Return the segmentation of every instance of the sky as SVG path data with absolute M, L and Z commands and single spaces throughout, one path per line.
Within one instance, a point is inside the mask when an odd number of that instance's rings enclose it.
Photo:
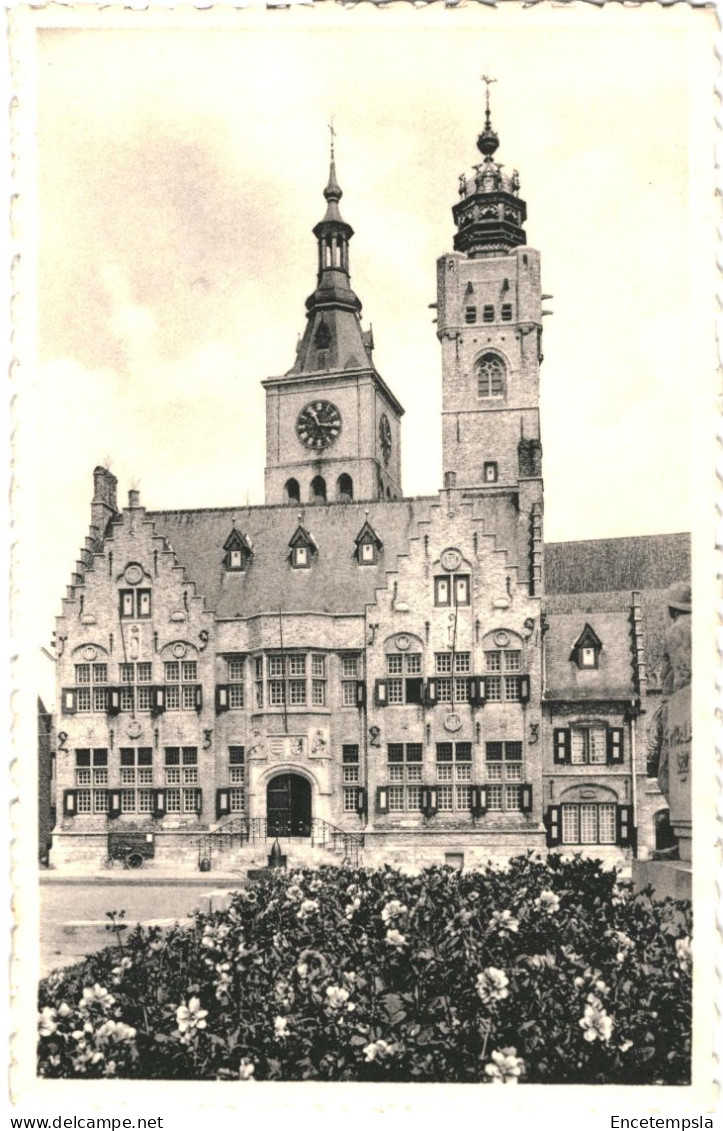
M 480 158 L 474 144 L 485 114 L 482 72 L 492 73 L 492 121 L 501 139 L 497 159 L 518 172 L 528 209 L 527 242 L 541 251 L 545 307 L 541 403 L 545 485 L 545 534 L 548 541 L 691 530 L 693 501 L 705 474 L 692 456 L 709 442 L 698 429 L 712 411 L 714 259 L 713 148 L 714 13 L 681 5 L 624 9 L 612 4 L 551 10 L 504 5 L 497 9 L 343 9 L 227 12 L 221 27 L 206 13 L 189 13 L 190 26 L 162 26 L 173 16 L 127 13 L 48 16 L 46 20 L 98 26 L 40 27 L 26 90 L 27 253 L 35 260 L 34 294 L 25 297 L 27 315 L 38 313 L 19 390 L 16 502 L 26 514 L 22 537 L 41 551 L 27 637 L 46 646 L 89 521 L 93 467 L 106 462 L 118 478 L 121 501 L 136 486 L 147 509 L 263 504 L 264 378 L 290 369 L 304 324 L 304 300 L 315 286 L 316 250 L 311 228 L 323 217 L 330 116 L 334 116 L 342 214 L 356 231 L 350 247 L 352 284 L 363 304 L 363 324 L 373 323 L 376 366 L 406 409 L 402 437 L 404 494 L 432 494 L 441 486 L 441 354 L 435 334 L 436 259 L 452 247 L 458 178 Z

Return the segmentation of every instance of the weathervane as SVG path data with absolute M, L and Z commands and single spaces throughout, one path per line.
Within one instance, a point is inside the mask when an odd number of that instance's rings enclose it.
M 486 123 L 489 127 L 490 121 L 490 85 L 498 81 L 497 79 L 485 74 L 481 75 L 481 80 L 486 84 Z
M 331 160 L 334 161 L 335 149 L 335 137 L 334 120 L 334 116 L 332 115 L 328 126 L 330 133 L 330 138 Z

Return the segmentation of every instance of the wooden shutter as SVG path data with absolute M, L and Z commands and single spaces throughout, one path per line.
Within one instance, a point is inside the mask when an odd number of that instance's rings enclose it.
M 388 814 L 389 808 L 388 787 L 384 786 L 377 787 L 376 806 L 377 814 L 384 815 Z
M 520 701 L 523 703 L 528 703 L 530 699 L 530 679 L 529 675 L 522 675 L 520 678 Z
M 438 790 L 435 785 L 430 787 L 423 787 L 421 791 L 421 807 L 422 811 L 426 817 L 433 817 L 438 812 Z
M 408 704 L 423 704 L 423 681 L 421 677 L 407 677 L 405 680 L 405 702 Z
M 230 801 L 228 788 L 218 788 L 216 791 L 216 815 L 217 819 L 229 815 L 230 811 Z
M 166 793 L 165 789 L 153 789 L 153 816 L 156 818 L 160 818 L 164 816 L 166 812 Z
M 107 814 L 109 818 L 114 819 L 121 815 L 121 802 L 120 791 L 116 789 L 108 790 L 108 805 Z
M 229 690 L 227 685 L 217 685 L 215 693 L 215 704 L 216 714 L 229 710 Z
M 107 714 L 110 716 L 116 716 L 120 711 L 120 689 L 112 687 L 113 688 L 108 688 L 107 703 Z
M 617 805 L 616 824 L 617 842 L 620 847 L 628 847 L 632 845 L 634 840 L 633 809 L 631 805 Z
M 154 718 L 165 711 L 165 687 L 161 686 L 152 687 L 152 714 Z
M 387 682 L 383 679 L 377 679 L 375 682 L 375 705 L 382 707 L 386 706 L 388 701 Z
M 470 701 L 473 706 L 483 706 L 486 698 L 486 693 L 485 680 L 484 676 L 475 676 L 470 679 Z
M 431 707 L 435 706 L 437 702 L 437 682 L 435 678 L 431 678 L 426 681 L 425 688 L 425 702 L 426 706 Z
M 474 817 L 481 817 L 485 815 L 487 811 L 487 787 L 484 785 L 473 787 L 471 793 L 471 810 Z
M 356 681 L 356 704 L 358 708 L 363 708 L 366 703 L 366 685 L 364 681 Z
M 547 809 L 546 819 L 547 841 L 548 847 L 553 847 L 561 844 L 561 807 L 558 805 L 550 805 Z
M 367 790 L 363 787 L 357 788 L 356 807 L 357 813 L 361 816 L 365 815 L 367 811 Z
M 532 810 L 532 798 L 533 792 L 531 784 L 526 783 L 521 786 L 521 811 L 526 814 L 530 813 Z
M 77 709 L 77 691 L 74 689 L 62 689 L 62 715 L 71 715 L 76 713 Z
M 194 794 L 194 807 L 197 814 L 201 813 L 203 805 L 203 792 L 200 787 L 195 789 Z
M 624 733 L 623 728 L 608 727 L 606 738 L 606 760 L 609 765 L 619 765 L 623 763 L 624 759 Z
M 63 791 L 63 813 L 65 817 L 72 817 L 76 815 L 77 809 L 77 790 L 73 789 Z
M 197 712 L 201 711 L 203 704 L 203 690 L 202 685 L 195 685 L 195 690 L 194 694 L 195 700 L 195 708 Z
M 554 728 L 554 764 L 569 764 L 571 760 L 571 734 L 569 728 Z

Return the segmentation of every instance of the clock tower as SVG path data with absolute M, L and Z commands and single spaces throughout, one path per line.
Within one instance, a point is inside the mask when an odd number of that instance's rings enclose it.
M 400 422 L 404 410 L 373 365 L 373 332 L 361 329 L 361 303 L 351 287 L 349 271 L 349 243 L 354 231 L 340 216 L 339 205 L 342 193 L 336 178 L 332 133 L 330 173 L 324 194 L 327 204 L 325 217 L 313 228 L 318 250 L 317 287 L 306 301 L 306 327 L 298 345 L 295 363 L 285 375 L 266 379 L 266 443 L 265 500 L 267 504 L 345 502 L 357 499 L 393 499 L 401 497 Z

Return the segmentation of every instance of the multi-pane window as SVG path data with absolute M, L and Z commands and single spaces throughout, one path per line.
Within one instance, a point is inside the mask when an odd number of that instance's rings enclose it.
M 471 807 L 472 751 L 472 744 L 467 741 L 454 743 L 449 742 L 437 743 L 436 750 L 436 780 L 438 784 L 438 808 L 439 812 L 450 811 L 469 811 Z
M 356 706 L 356 683 L 359 677 L 359 656 L 355 655 L 341 655 L 341 684 L 342 706 L 349 707 Z
M 254 658 L 254 671 L 255 707 L 262 710 L 265 701 L 268 707 L 302 707 L 327 708 L 327 656 L 321 653 L 291 652 L 274 654 Z
M 469 575 L 455 574 L 447 574 L 435 577 L 434 582 L 434 600 L 436 606 L 466 606 L 470 604 L 470 580 Z
M 80 712 L 103 712 L 107 710 L 108 702 L 108 688 L 102 685 L 107 684 L 108 676 L 108 668 L 106 663 L 89 664 L 75 664 L 75 675 L 77 687 L 76 694 L 76 710 Z
M 254 660 L 254 678 L 255 700 L 255 705 L 257 709 L 263 708 L 264 702 L 264 664 L 263 657 L 256 657 Z
M 486 675 L 485 680 L 486 696 L 488 701 L 521 701 L 521 677 L 522 657 L 521 650 L 517 649 L 498 650 L 485 651 L 485 663 Z
M 476 367 L 478 387 L 478 397 L 483 398 L 501 398 L 505 396 L 506 374 L 505 365 L 501 358 L 494 354 L 485 354 L 477 363 Z
M 108 796 L 107 792 L 108 778 L 108 750 L 103 747 L 93 749 L 75 749 L 75 784 L 79 787 L 76 800 L 77 812 L 87 814 L 93 813 L 100 814 L 106 813 L 108 809 Z
M 389 784 L 389 811 L 419 811 L 421 807 L 421 793 L 423 748 L 421 743 L 392 743 L 387 746 L 387 777 Z
M 196 785 L 198 780 L 198 753 L 196 747 L 165 747 L 165 782 L 166 786 L 185 785 Z
M 326 657 L 322 654 L 312 654 L 312 704 L 316 706 L 326 707 Z
M 358 784 L 360 780 L 360 769 L 359 746 L 354 744 L 344 744 L 342 748 L 343 807 L 344 812 L 357 812 Z
M 120 589 L 119 594 L 119 609 L 121 618 L 146 618 L 151 616 L 151 589 Z
M 229 794 L 229 811 L 233 813 L 245 813 L 245 748 L 241 746 L 229 746 L 228 775 L 230 785 Z
M 244 707 L 244 658 L 230 658 L 227 662 L 228 694 L 228 703 L 229 709 L 239 709 Z
M 608 803 L 582 803 L 580 804 L 562 804 L 561 809 L 561 819 L 562 844 L 616 844 L 616 805 Z
M 523 746 L 521 741 L 494 741 L 486 743 L 486 752 L 487 808 L 491 811 L 520 811 L 522 807 L 523 757 Z
M 435 654 L 435 668 L 437 676 L 436 685 L 438 702 L 444 703 L 469 701 L 470 691 L 471 654 L 467 652 L 447 652 Z
M 198 661 L 174 661 L 164 662 L 165 700 L 166 710 L 192 710 L 196 708 L 196 688 L 198 677 Z
M 153 690 L 151 686 L 152 676 L 152 664 L 146 661 L 134 663 L 129 661 L 119 664 L 119 706 L 121 711 L 133 711 L 134 707 L 139 711 L 150 711 L 153 704 Z
M 607 728 L 601 725 L 596 726 L 572 727 L 570 739 L 570 760 L 572 764 L 605 764 L 607 760 Z
M 386 672 L 387 700 L 390 705 L 413 704 L 421 703 L 423 698 L 422 663 L 421 653 L 395 653 L 386 655 Z

